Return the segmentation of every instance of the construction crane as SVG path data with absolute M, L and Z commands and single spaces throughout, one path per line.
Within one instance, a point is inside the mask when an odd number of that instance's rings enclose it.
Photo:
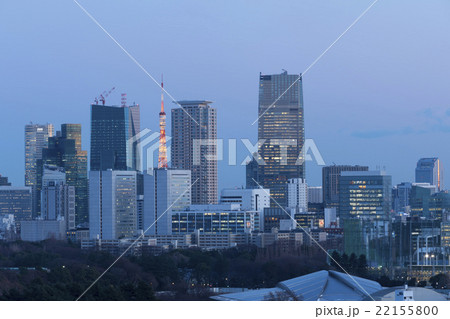
M 104 91 L 100 96 L 95 98 L 94 101 L 95 104 L 98 105 L 99 101 L 102 102 L 102 105 L 105 105 L 106 99 L 115 89 L 115 87 L 112 88 L 112 89 L 108 91 Z

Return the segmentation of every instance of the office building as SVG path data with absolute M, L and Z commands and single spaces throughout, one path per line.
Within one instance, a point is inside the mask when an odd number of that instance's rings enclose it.
M 8 177 L 4 176 L 1 176 L 0 174 L 0 186 L 11 186 L 11 184 L 12 183 L 8 182 Z
M 270 207 L 270 198 L 269 194 L 270 190 L 257 188 L 258 189 L 228 189 L 224 189 L 221 191 L 220 204 L 239 204 L 241 210 L 252 211 L 257 211 L 263 213 L 265 207 Z
M 13 214 L 15 221 L 31 220 L 32 216 L 32 191 L 31 187 L 0 186 L 0 214 Z
M 393 210 L 397 213 L 402 212 L 409 212 L 410 200 L 412 185 L 413 184 L 408 182 L 404 182 L 402 183 L 397 185 L 393 188 L 392 193 L 392 206 Z
M 258 130 L 258 151 L 263 161 L 257 168 L 257 181 L 262 187 L 270 189 L 272 198 L 272 207 L 277 207 L 276 202 L 283 207 L 287 207 L 287 184 L 289 179 L 296 178 L 305 178 L 305 165 L 302 151 L 305 139 L 302 82 L 301 74 L 289 74 L 285 70 L 282 74 L 266 75 L 260 74 L 259 89 Z
M 47 124 L 43 125 L 31 123 L 25 126 L 25 186 L 31 187 L 32 195 L 32 206 L 33 216 L 37 216 L 40 211 L 39 203 L 40 201 L 38 170 L 38 161 L 42 159 L 42 150 L 48 146 L 48 138 L 53 136 L 53 124 Z
M 50 220 L 34 219 L 36 220 L 21 221 L 21 240 L 26 241 L 30 241 L 35 242 L 42 241 L 47 239 L 66 240 L 66 224 L 64 220 Z
M 258 164 L 255 158 L 252 158 L 246 165 L 246 187 L 247 189 L 254 188 L 259 188 L 256 181 L 258 181 Z
M 319 204 L 323 203 L 323 191 L 321 186 L 308 186 L 308 203 L 315 204 Z
M 333 165 L 331 166 L 326 166 L 322 168 L 322 177 L 323 197 L 324 207 L 337 207 L 338 211 L 339 203 L 339 191 L 340 189 L 339 184 L 339 180 L 341 172 L 348 171 L 368 171 L 368 166 L 364 166 L 340 165 Z
M 191 233 L 197 231 L 201 233 L 213 233 L 217 234 L 224 233 L 248 233 L 260 230 L 260 213 L 256 211 L 246 211 L 240 209 L 240 204 L 218 204 L 214 205 L 191 205 L 186 211 L 171 211 L 172 234 Z
M 171 222 L 170 213 L 173 211 L 182 211 L 191 204 L 191 173 L 189 170 L 167 169 L 154 169 L 148 174 L 144 174 L 144 208 L 142 224 L 145 235 L 167 235 L 171 234 Z
M 89 212 L 90 238 L 94 239 L 111 240 L 132 237 L 137 234 L 137 184 L 135 171 L 91 171 L 89 175 Z
M 44 165 L 56 166 L 62 168 L 66 176 L 66 184 L 75 188 L 75 225 L 87 225 L 89 218 L 88 187 L 87 164 L 87 151 L 81 150 L 81 124 L 61 124 L 61 131 L 57 131 L 56 136 L 48 138 L 48 147 L 43 149 L 42 154 L 42 161 L 38 161 L 39 163 L 38 175 L 39 179 L 38 184 L 42 186 L 43 168 Z
M 417 162 L 417 166 L 415 172 L 415 183 L 428 183 L 436 186 L 438 191 L 444 190 L 443 171 L 442 164 L 438 158 L 422 158 Z
M 180 101 L 176 102 L 182 107 L 172 109 L 172 129 L 171 154 L 172 168 L 183 170 L 190 170 L 192 175 L 192 204 L 214 204 L 218 202 L 217 147 L 217 109 L 210 107 L 211 101 L 201 101 Z
M 66 229 L 69 230 L 75 229 L 75 186 L 69 186 L 66 182 L 66 175 L 63 168 L 48 165 L 44 165 L 44 169 L 41 196 L 41 218 L 48 220 L 64 219 L 66 224 Z
M 140 132 L 140 109 L 139 105 L 135 105 L 122 107 L 99 105 L 91 105 L 91 143 L 90 166 L 90 171 L 105 171 L 109 169 L 122 171 L 129 170 L 142 170 L 139 151 L 138 142 L 132 139 Z
M 287 184 L 288 204 L 287 206 L 290 208 L 297 208 L 298 211 L 307 212 L 308 210 L 308 187 L 305 180 L 301 178 L 295 178 L 293 179 L 289 179 Z
M 338 217 L 342 219 L 358 217 L 361 218 L 375 218 L 386 219 L 389 215 L 391 207 L 391 177 L 382 171 L 342 171 L 340 178 L 340 187 L 339 196 L 340 200 Z

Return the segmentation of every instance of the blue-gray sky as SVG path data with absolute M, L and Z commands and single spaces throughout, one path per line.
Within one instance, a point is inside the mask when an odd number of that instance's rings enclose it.
M 306 137 L 314 140 L 327 164 L 361 164 L 384 167 L 392 175 L 394 183 L 413 180 L 416 161 L 419 157 L 438 156 L 450 171 L 450 149 L 446 146 L 450 135 L 450 100 L 449 96 L 450 52 L 450 2 L 446 0 L 381 0 L 304 76 L 304 94 Z M 251 125 L 257 115 L 259 71 L 266 74 L 280 73 L 283 68 L 292 73 L 301 73 L 368 7 L 372 0 L 232 1 L 122 1 L 78 0 L 156 79 L 164 72 L 165 88 L 177 99 L 211 99 L 218 110 L 218 129 L 220 138 L 248 138 L 256 142 L 257 128 Z M 89 150 L 89 105 L 102 91 L 117 87 L 106 103 L 120 105 L 120 93 L 127 92 L 129 102 L 139 103 L 142 108 L 142 126 L 157 131 L 160 90 L 71 0 L 11 1 L 0 2 L 0 150 L 0 174 L 10 177 L 14 185 L 24 185 L 24 125 L 31 121 L 38 123 L 51 122 L 57 127 L 62 123 L 81 123 L 83 127 L 83 148 Z M 226 161 L 219 165 L 220 187 L 239 186 L 245 184 L 245 169 L 241 166 L 228 166 Z M 321 185 L 321 168 L 311 163 L 307 171 L 308 184 Z M 248 155 L 240 145 L 238 164 Z

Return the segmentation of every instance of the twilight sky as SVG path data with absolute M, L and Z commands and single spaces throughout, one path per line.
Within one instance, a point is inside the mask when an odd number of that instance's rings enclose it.
M 327 164 L 356 164 L 385 167 L 395 183 L 413 180 L 415 164 L 420 157 L 438 156 L 450 173 L 450 148 L 446 147 L 450 134 L 450 18 L 450 2 L 446 0 L 380 0 L 304 77 L 304 96 L 306 137 L 314 140 Z M 247 138 L 256 143 L 257 125 L 251 125 L 257 116 L 259 71 L 266 74 L 280 73 L 283 68 L 292 73 L 303 72 L 370 4 L 373 0 L 219 1 L 156 1 L 78 0 L 157 80 L 164 73 L 165 88 L 177 99 L 210 99 L 218 110 L 218 129 L 220 138 Z M 120 93 L 127 92 L 128 101 L 141 104 L 141 127 L 158 131 L 159 89 L 72 0 L 3 0 L 0 4 L 0 175 L 8 176 L 16 187 L 24 184 L 24 124 L 52 122 L 57 129 L 63 123 L 81 123 L 83 127 L 83 149 L 89 150 L 89 108 L 94 98 L 104 91 L 116 86 L 116 91 L 107 100 L 107 104 L 120 105 Z M 230 166 L 225 159 L 219 165 L 219 188 L 245 185 L 245 166 Z M 307 169 L 307 181 L 312 186 L 321 185 L 321 167 L 309 162 Z M 238 142 L 238 164 L 248 155 L 242 143 Z M 170 99 L 166 95 L 166 106 L 171 107 Z

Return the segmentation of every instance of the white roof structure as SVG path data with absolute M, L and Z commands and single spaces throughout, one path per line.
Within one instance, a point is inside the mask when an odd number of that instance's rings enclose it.
M 313 273 L 288 280 L 279 283 L 273 288 L 253 290 L 249 290 L 244 292 L 225 294 L 211 297 L 213 299 L 223 301 L 253 301 L 276 300 L 322 301 L 348 301 L 371 300 L 370 295 L 384 289 L 380 284 L 374 281 L 334 271 L 326 271 L 324 270 Z

